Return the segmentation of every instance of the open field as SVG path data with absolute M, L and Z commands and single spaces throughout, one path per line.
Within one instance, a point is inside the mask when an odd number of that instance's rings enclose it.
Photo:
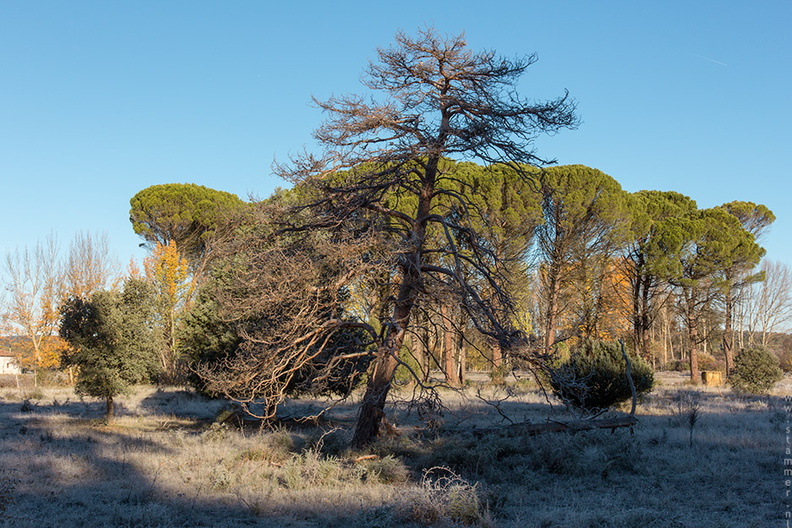
M 781 527 L 786 506 L 783 470 L 786 428 L 792 415 L 783 406 L 784 395 L 792 395 L 792 379 L 784 379 L 769 398 L 739 398 L 726 389 L 687 386 L 679 374 L 661 374 L 659 387 L 637 408 L 640 422 L 631 435 L 627 429 L 524 437 L 492 434 L 477 438 L 473 428 L 502 426 L 510 422 L 572 419 L 561 406 L 549 403 L 532 387 L 518 384 L 509 389 L 484 387 L 480 399 L 472 387 L 462 393 L 444 392 L 444 412 L 421 409 L 422 419 L 404 405 L 397 405 L 388 418 L 398 428 L 364 454 L 345 451 L 355 410 L 354 399 L 332 409 L 318 425 L 282 426 L 274 430 L 211 423 L 225 404 L 179 390 L 142 387 L 119 403 L 117 422 L 109 426 L 102 423 L 103 402 L 78 399 L 69 389 L 0 389 L 0 510 L 0 527 L 122 526 L 127 527 L 335 526 L 342 527 L 451 526 L 463 524 L 514 527 L 709 527 Z M 322 402 L 302 401 L 286 404 L 283 414 L 304 415 Z

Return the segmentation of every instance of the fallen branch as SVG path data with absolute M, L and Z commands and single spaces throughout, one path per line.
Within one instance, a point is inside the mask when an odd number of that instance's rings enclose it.
M 526 422 L 513 424 L 506 427 L 498 428 L 487 428 L 477 429 L 473 431 L 475 436 L 480 437 L 489 434 L 504 434 L 507 436 L 534 436 L 546 433 L 550 433 L 569 432 L 573 434 L 582 431 L 598 429 L 611 429 L 612 433 L 616 428 L 629 427 L 632 433 L 632 427 L 636 425 L 639 421 L 633 416 L 621 416 L 623 417 L 609 418 L 598 420 L 581 420 L 569 422 L 558 422 L 532 423 Z
M 363 455 L 365 456 L 360 456 L 354 459 L 354 462 L 358 463 L 363 461 L 374 460 L 378 460 L 380 457 L 377 455 Z

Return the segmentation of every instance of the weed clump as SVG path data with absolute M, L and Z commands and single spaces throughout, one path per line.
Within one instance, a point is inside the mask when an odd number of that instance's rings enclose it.
M 729 379 L 729 383 L 734 391 L 741 394 L 767 394 L 774 384 L 783 378 L 783 372 L 779 366 L 779 360 L 773 353 L 762 347 L 743 349 L 735 358 L 735 367 Z
M 434 467 L 424 471 L 419 491 L 412 502 L 412 508 L 409 516 L 413 521 L 426 525 L 432 525 L 444 520 L 465 525 L 477 525 L 488 524 L 489 513 L 482 503 L 479 494 L 479 485 L 470 483 L 449 469 L 442 467 Z
M 402 484 L 408 482 L 410 477 L 410 471 L 401 460 L 394 456 L 389 455 L 382 458 L 378 457 L 371 460 L 362 461 L 362 471 L 361 478 L 367 482 L 375 482 L 383 484 Z

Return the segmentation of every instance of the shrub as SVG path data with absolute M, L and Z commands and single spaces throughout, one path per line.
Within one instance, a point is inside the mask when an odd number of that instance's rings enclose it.
M 733 390 L 739 393 L 750 394 L 766 394 L 773 386 L 777 382 L 783 378 L 783 372 L 779 366 L 779 360 L 773 353 L 762 347 L 744 349 L 736 356 L 734 371 L 729 378 L 729 382 Z
M 554 394 L 567 404 L 580 410 L 591 413 L 607 409 L 632 397 L 630 386 L 626 374 L 626 366 L 619 343 L 594 340 L 586 340 L 571 350 L 569 359 L 550 371 L 550 382 Z M 631 373 L 638 395 L 651 391 L 654 382 L 652 368 L 638 356 L 630 356 Z
M 688 360 L 680 359 L 676 359 L 678 360 L 673 360 L 666 363 L 662 366 L 662 370 L 676 372 L 689 372 L 690 369 Z
M 698 365 L 699 369 L 703 371 L 715 371 L 720 370 L 726 366 L 721 364 L 715 357 L 710 354 L 703 352 L 697 352 Z
M 780 364 L 779 365 L 782 370 L 786 373 L 792 372 L 792 350 L 787 349 L 780 352 L 779 355 Z

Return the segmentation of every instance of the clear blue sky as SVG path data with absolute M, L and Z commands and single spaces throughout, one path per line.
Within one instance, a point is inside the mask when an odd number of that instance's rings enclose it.
M 524 96 L 540 99 L 555 97 L 567 88 L 578 103 L 582 126 L 539 142 L 540 153 L 564 164 L 579 163 L 598 168 L 616 178 L 626 190 L 654 189 L 679 191 L 707 207 L 738 199 L 767 204 L 778 218 L 764 242 L 769 257 L 792 265 L 789 157 L 791 145 L 792 1 L 541 2 L 399 1 L 300 2 L 218 1 L 119 2 L 56 1 L 0 2 L 0 255 L 55 232 L 65 247 L 77 231 L 107 232 L 120 263 L 144 256 L 128 220 L 129 198 L 154 183 L 191 182 L 238 194 L 266 196 L 281 182 L 271 174 L 271 161 L 312 145 L 310 134 L 323 117 L 310 103 L 310 96 L 360 92 L 359 74 L 378 46 L 389 46 L 397 29 L 411 33 L 427 23 L 446 33 L 466 32 L 470 46 L 512 56 L 536 52 L 540 59 L 525 75 L 519 89 Z

